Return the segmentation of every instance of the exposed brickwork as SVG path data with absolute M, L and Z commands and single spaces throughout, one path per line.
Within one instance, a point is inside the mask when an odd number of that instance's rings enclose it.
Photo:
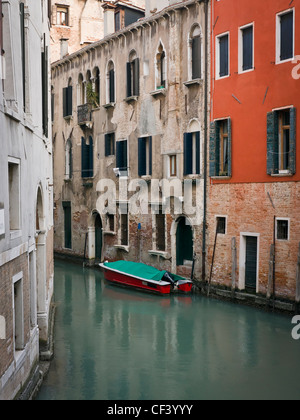
M 215 185 L 210 188 L 209 213 L 208 221 L 209 242 L 208 267 L 211 267 L 216 225 L 216 215 L 222 215 L 227 216 L 227 235 L 218 235 L 213 274 L 213 282 L 231 286 L 232 272 L 232 263 L 231 240 L 234 236 L 237 241 L 237 279 L 239 279 L 239 273 L 241 241 L 240 237 L 241 233 L 250 233 L 259 234 L 259 292 L 266 294 L 268 282 L 270 251 L 270 247 L 273 242 L 274 222 L 274 217 L 290 218 L 290 241 L 276 241 L 276 290 L 277 296 L 294 300 L 296 288 L 296 276 L 297 260 L 300 236 L 300 222 L 299 218 L 300 198 L 300 183 L 289 182 L 291 183 L 261 184 L 245 184 Z M 269 193 L 275 206 L 275 211 L 267 194 Z

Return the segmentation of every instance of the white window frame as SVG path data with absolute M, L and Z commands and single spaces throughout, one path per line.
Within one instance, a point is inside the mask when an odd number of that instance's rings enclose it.
M 15 229 L 11 229 L 11 215 L 9 211 L 9 215 L 10 236 L 12 240 L 18 238 L 22 236 L 22 219 L 21 214 L 22 216 L 21 209 L 21 160 L 17 158 L 12 157 L 8 157 L 8 169 L 10 164 L 18 166 L 18 181 L 17 179 L 18 185 L 18 205 L 17 226 L 19 226 Z M 9 197 L 9 203 L 12 203 L 11 202 L 11 197 Z M 9 205 L 10 208 L 10 204 Z
M 13 330 L 14 328 L 13 336 L 16 337 L 16 324 L 18 321 L 18 327 L 19 335 L 18 339 L 19 343 L 18 349 L 16 349 L 17 345 L 16 340 L 16 338 L 14 338 L 14 345 L 15 353 L 19 353 L 18 352 L 23 350 L 25 346 L 24 337 L 24 303 L 23 276 L 23 272 L 21 272 L 12 277 L 12 292 L 13 300 L 12 298 L 13 306 Z M 17 302 L 15 301 L 14 292 L 14 288 L 16 283 L 20 283 L 20 291 L 21 295 L 20 300 L 21 305 L 20 303 L 19 311 L 21 312 L 19 321 L 15 319 L 15 309 Z
M 295 58 L 295 8 L 291 8 L 276 14 L 276 64 L 280 64 L 290 62 L 294 60 Z M 280 58 L 281 44 L 281 40 L 280 21 L 280 17 L 288 13 L 293 11 L 293 30 L 294 28 L 293 35 L 293 57 L 289 59 L 285 60 L 281 60 Z
M 215 79 L 217 80 L 221 80 L 230 77 L 230 31 L 226 31 L 228 32 L 225 32 L 216 36 L 216 47 L 215 45 L 216 53 L 216 60 Z M 220 38 L 224 37 L 224 36 L 228 35 L 228 75 L 224 76 L 220 76 Z
M 249 24 L 239 27 L 238 32 L 239 45 L 238 52 L 238 68 L 239 66 L 238 73 L 241 74 L 246 73 L 254 71 L 255 67 L 255 61 L 254 63 L 255 57 L 255 26 L 254 22 L 249 23 Z M 250 27 L 254 28 L 253 29 L 253 51 L 252 64 L 252 68 L 247 70 L 243 70 L 243 30 L 244 30 Z
M 290 218 L 278 217 L 276 217 L 276 221 L 275 232 L 276 241 L 283 242 L 289 242 L 290 240 L 290 227 L 291 223 L 290 222 Z M 278 221 L 287 221 L 288 223 L 288 238 L 286 239 L 278 239 Z

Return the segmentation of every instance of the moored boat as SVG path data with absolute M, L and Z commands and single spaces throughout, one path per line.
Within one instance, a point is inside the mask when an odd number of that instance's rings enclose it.
M 106 262 L 99 265 L 104 271 L 104 276 L 107 281 L 117 285 L 129 287 L 145 291 L 156 293 L 163 295 L 168 295 L 174 292 L 178 292 L 187 293 L 191 292 L 193 284 L 190 280 L 184 278 L 170 273 L 166 271 L 160 271 L 153 267 L 144 264 L 125 261 L 119 261 L 110 263 Z

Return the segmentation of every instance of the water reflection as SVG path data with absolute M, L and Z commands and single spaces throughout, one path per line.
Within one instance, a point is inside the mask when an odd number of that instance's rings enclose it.
M 161 297 L 123 289 L 106 284 L 100 272 L 92 270 L 83 270 L 80 266 L 56 262 L 55 295 L 58 304 L 56 322 L 55 356 L 49 375 L 39 395 L 39 399 L 102 399 L 106 400 L 123 399 L 197 400 L 201 399 L 276 398 L 299 398 L 300 394 L 297 378 L 300 372 L 300 343 L 291 339 L 290 319 L 282 316 L 265 313 L 261 311 L 195 296 L 183 296 Z

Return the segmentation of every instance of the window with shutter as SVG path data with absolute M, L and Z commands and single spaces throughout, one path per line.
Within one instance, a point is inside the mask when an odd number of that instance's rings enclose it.
M 43 42 L 44 46 L 44 50 L 42 53 L 42 121 L 43 133 L 47 138 L 48 134 L 48 114 L 49 110 L 48 105 L 48 48 L 46 45 L 46 37 L 44 33 L 44 40 Z
M 121 140 L 116 143 L 116 164 L 118 169 L 119 169 L 122 176 L 127 176 L 128 172 L 128 155 L 127 140 Z
M 88 144 L 83 136 L 82 139 L 82 178 L 92 178 L 94 170 L 93 169 L 94 164 L 93 161 L 93 139 L 90 135 Z
M 138 167 L 139 175 L 140 177 L 145 176 L 151 176 L 152 174 L 152 137 L 147 137 L 143 138 L 139 138 L 138 141 Z
M 139 96 L 139 79 L 140 75 L 139 64 L 139 58 L 134 58 L 136 57 L 136 53 L 134 51 L 131 55 L 130 60 L 127 64 L 127 97 L 129 98 L 133 96 Z
M 191 175 L 200 175 L 200 132 L 193 133 L 185 133 L 184 136 L 184 176 Z
M 67 88 L 63 88 L 63 116 L 64 118 L 72 116 L 73 112 L 72 111 L 73 90 L 72 86 L 68 86 Z
M 105 155 L 106 157 L 115 155 L 115 133 L 109 133 L 105 135 Z
M 200 29 L 201 28 L 197 27 L 197 32 L 194 32 L 198 35 L 193 34 L 192 41 L 191 39 L 192 45 L 192 79 L 194 80 L 200 78 L 201 78 L 201 37 L 199 33 Z
M 22 69 L 22 76 L 23 98 L 23 106 L 25 112 L 26 94 L 26 66 L 25 59 L 26 61 L 25 50 L 25 6 L 23 2 L 21 2 L 19 6 L 20 8 L 20 21 L 21 43 L 21 47 Z M 45 70 L 44 67 L 45 53 L 46 52 L 42 53 L 42 61 L 43 71 Z M 43 77 L 43 85 L 44 83 L 44 75 Z M 44 94 L 44 90 L 43 88 L 43 92 Z
M 280 61 L 291 59 L 294 57 L 294 14 L 292 10 L 290 12 L 280 15 Z
M 218 71 L 218 76 L 221 78 L 229 75 L 229 35 L 227 34 L 222 36 L 218 37 L 218 57 L 219 67 L 217 71 Z
M 253 26 L 249 26 L 247 27 L 242 29 L 242 51 L 243 49 L 242 58 L 242 70 L 245 71 L 253 69 Z
M 115 101 L 115 72 L 112 68 L 109 73 L 109 99 L 110 103 L 114 103 Z
M 211 122 L 210 145 L 210 177 L 221 177 L 219 176 L 232 177 L 232 139 L 231 120 L 229 117 L 228 119 L 217 121 Z
M 268 113 L 267 118 L 267 172 L 269 175 L 284 174 L 296 174 L 296 107 L 284 110 L 276 111 Z

